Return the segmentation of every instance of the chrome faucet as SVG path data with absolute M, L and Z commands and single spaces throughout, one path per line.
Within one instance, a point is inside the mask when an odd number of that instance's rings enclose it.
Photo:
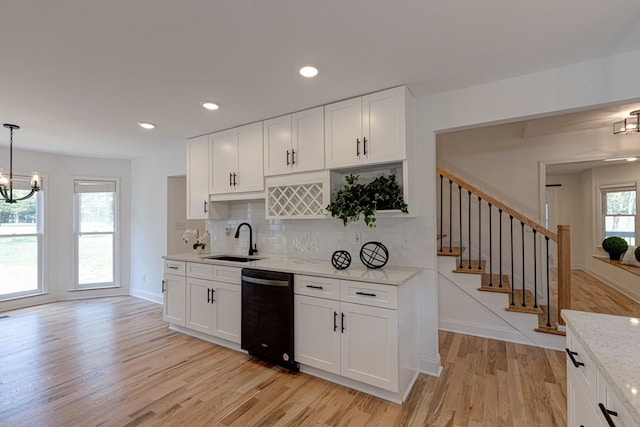
M 240 224 L 239 224 L 236 231 L 234 238 L 239 238 L 240 228 L 243 226 L 247 226 L 249 229 L 250 236 L 249 237 L 249 248 L 248 255 L 251 256 L 257 253 L 258 252 L 257 248 L 257 244 L 255 245 L 253 244 L 252 229 L 251 225 L 248 223 L 244 222 Z

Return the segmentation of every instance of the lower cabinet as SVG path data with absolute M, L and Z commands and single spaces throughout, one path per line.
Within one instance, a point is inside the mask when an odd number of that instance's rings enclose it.
M 240 344 L 241 322 L 241 268 L 198 263 L 165 260 L 165 274 L 163 283 L 164 303 L 164 319 L 172 324 L 220 338 L 236 344 Z
M 185 288 L 186 290 L 185 269 L 185 262 L 173 261 L 166 260 L 164 267 L 164 277 L 162 282 L 163 304 L 163 320 L 179 326 L 185 326 L 186 311 Z
M 241 310 L 241 285 L 193 278 L 187 278 L 187 316 L 186 327 L 195 330 L 225 339 L 240 344 Z
M 341 292 L 328 292 L 338 282 L 341 289 L 345 289 L 355 282 L 326 279 L 313 278 L 296 275 L 296 294 L 294 298 L 296 359 L 299 363 L 394 392 L 399 392 L 398 337 L 398 309 L 381 308 L 369 305 L 339 301 Z M 385 285 L 358 283 L 366 302 L 374 305 L 381 303 L 377 299 L 381 285 L 391 292 L 396 292 L 396 287 Z

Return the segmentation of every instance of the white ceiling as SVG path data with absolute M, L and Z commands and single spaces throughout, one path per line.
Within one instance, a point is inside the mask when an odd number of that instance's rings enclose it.
M 535 1 L 487 0 L 480 2 L 456 0 L 330 0 L 322 1 L 292 0 L 120 0 L 98 1 L 74 0 L 4 0 L 0 12 L 0 123 L 15 123 L 22 127 L 14 136 L 15 148 L 59 153 L 133 159 L 154 150 L 182 146 L 186 138 L 405 83 L 419 96 L 639 49 L 640 32 L 640 3 L 635 0 L 539 0 Z M 317 64 L 321 74 L 313 80 L 302 79 L 296 72 L 300 65 Z M 223 107 L 217 112 L 208 112 L 197 104 L 203 100 L 215 100 Z M 136 126 L 137 121 L 149 121 L 159 125 L 155 131 L 143 131 Z M 0 145 L 8 146 L 8 132 L 0 128 Z

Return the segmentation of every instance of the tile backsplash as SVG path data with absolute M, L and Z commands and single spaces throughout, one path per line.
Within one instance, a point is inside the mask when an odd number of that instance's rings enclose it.
M 249 229 L 245 227 L 241 228 L 239 239 L 234 238 L 237 226 L 243 222 L 249 223 L 253 230 L 253 240 L 258 249 L 258 255 L 267 256 L 281 256 L 325 260 L 329 261 L 334 251 L 341 249 L 349 251 L 352 258 L 352 265 L 361 264 L 359 257 L 360 248 L 365 243 L 371 241 L 380 241 L 388 248 L 389 254 L 388 265 L 399 265 L 431 268 L 426 264 L 425 249 L 434 246 L 426 244 L 436 238 L 425 218 L 377 218 L 375 229 L 368 228 L 362 220 L 344 227 L 341 221 L 336 219 L 290 220 L 265 220 L 265 201 L 243 201 L 229 203 L 229 220 L 208 220 L 206 226 L 211 235 L 211 252 L 218 253 L 247 254 L 249 246 Z

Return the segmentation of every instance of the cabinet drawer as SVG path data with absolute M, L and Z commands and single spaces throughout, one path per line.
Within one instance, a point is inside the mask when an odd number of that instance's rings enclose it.
M 213 280 L 213 275 L 214 265 L 209 264 L 197 263 L 191 263 L 191 262 L 186 265 L 187 270 L 186 275 L 189 277 L 202 279 L 209 280 Z
M 582 346 L 569 329 L 568 328 L 566 336 L 566 349 L 568 350 L 566 355 L 567 371 L 572 370 L 575 375 L 574 377 L 581 386 L 587 395 L 590 401 L 594 402 L 596 399 L 596 376 L 597 370 L 595 365 Z M 568 353 L 568 351 L 572 352 L 573 357 L 577 363 L 582 365 L 576 366 Z
M 213 265 L 213 274 L 212 279 L 217 281 L 240 285 L 241 283 L 241 268 L 215 265 Z
M 294 293 L 297 294 L 317 297 L 334 300 L 339 300 L 340 296 L 340 283 L 337 279 L 299 275 L 294 275 Z
M 397 309 L 397 286 L 351 281 L 346 281 L 340 280 L 341 301 L 385 308 Z
M 186 267 L 186 263 L 181 261 L 165 260 L 164 263 L 164 273 L 169 274 L 183 276 L 185 275 Z

